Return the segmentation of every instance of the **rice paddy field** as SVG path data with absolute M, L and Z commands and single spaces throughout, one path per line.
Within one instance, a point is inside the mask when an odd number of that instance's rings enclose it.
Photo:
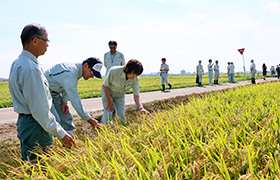
M 78 92 L 80 95 L 82 99 L 98 97 L 101 97 L 101 86 L 104 80 L 105 79 L 101 79 L 93 78 L 95 79 L 90 79 L 86 81 L 84 79 L 80 79 L 78 83 Z M 162 88 L 161 85 L 161 81 L 160 76 L 140 76 L 140 92 L 144 92 L 160 90 Z M 179 88 L 196 86 L 195 80 L 196 76 L 194 75 L 180 75 L 176 76 L 169 76 L 169 82 L 174 86 L 171 88 Z M 0 108 L 8 107 L 12 107 L 12 101 L 10 93 L 9 94 L 8 82 L 0 82 Z M 250 79 L 248 74 L 246 79 L 244 75 L 240 75 L 236 74 L 235 77 L 235 81 L 239 81 L 246 80 Z M 227 82 L 227 75 L 225 74 L 221 74 L 220 77 L 219 83 L 223 83 Z M 208 75 L 204 75 L 202 84 L 206 85 L 209 84 L 208 77 Z M 262 76 L 256 76 L 256 80 L 258 78 L 262 78 Z M 132 90 L 131 90 L 126 93 L 132 93 Z
M 168 100 L 152 102 L 143 106 L 153 113 L 149 116 L 137 116 L 135 110 L 127 110 L 128 125 L 121 125 L 116 122 L 113 127 L 107 127 L 97 130 L 93 130 L 82 124 L 77 126 L 76 135 L 77 148 L 65 149 L 58 140 L 55 146 L 45 152 L 40 153 L 40 160 L 33 164 L 29 162 L 21 162 L 18 148 L 11 146 L 2 148 L 1 163 L 0 177 L 10 179 L 119 179 L 150 179 L 154 180 L 163 179 L 238 179 L 242 180 L 253 179 L 279 179 L 280 175 L 279 165 L 280 161 L 279 134 L 280 100 L 279 96 L 280 90 L 280 82 L 273 82 L 234 88 L 225 90 L 172 98 Z

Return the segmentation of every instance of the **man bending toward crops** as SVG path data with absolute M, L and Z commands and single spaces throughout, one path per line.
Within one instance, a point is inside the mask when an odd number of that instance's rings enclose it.
M 100 72 L 102 67 L 102 63 L 99 59 L 94 57 L 90 57 L 81 63 L 62 63 L 55 65 L 49 69 L 45 71 L 45 75 L 49 83 L 49 86 L 53 100 L 53 103 L 55 107 L 52 112 L 56 117 L 57 120 L 60 124 L 67 132 L 73 136 L 73 129 L 75 128 L 72 116 L 69 110 L 67 103 L 69 98 L 72 105 L 78 114 L 83 120 L 88 122 L 92 127 L 98 127 L 100 126 L 97 120 L 93 119 L 87 112 L 81 103 L 81 99 L 78 93 L 77 85 L 79 80 L 82 76 L 86 80 L 93 77 L 102 78 Z
M 20 140 L 22 160 L 31 160 L 36 159 L 36 155 L 30 151 L 34 150 L 38 145 L 44 149 L 52 144 L 52 135 L 54 135 L 61 139 L 69 149 L 75 143 L 71 136 L 66 132 L 56 120 L 54 115 L 51 113 L 52 99 L 50 94 L 48 82 L 40 65 L 38 62 L 37 58 L 45 53 L 47 49 L 49 40 L 48 39 L 48 34 L 45 28 L 38 24 L 30 24 L 25 26 L 20 36 L 23 46 L 23 50 L 19 57 L 12 64 L 9 77 L 9 89 L 12 97 L 14 110 L 19 114 L 17 124 L 18 137 Z
M 135 59 L 131 59 L 125 66 L 120 66 L 112 67 L 108 73 L 102 85 L 102 91 L 101 89 L 102 96 L 102 100 L 104 111 L 102 118 L 102 123 L 107 125 L 113 123 L 112 120 L 113 112 L 115 111 L 118 118 L 120 118 L 126 124 L 125 111 L 125 94 L 129 89 L 133 89 L 134 96 L 134 100 L 140 111 L 141 115 L 150 113 L 144 109 L 141 102 L 139 94 L 139 80 L 138 76 L 143 72 L 143 68 L 142 63 Z

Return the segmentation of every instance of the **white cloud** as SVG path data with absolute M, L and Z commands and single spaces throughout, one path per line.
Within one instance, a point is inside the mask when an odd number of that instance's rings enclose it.
M 192 13 L 191 11 L 190 15 L 195 17 L 202 18 L 203 18 L 208 16 L 208 14 L 196 13 Z
M 268 8 L 270 12 L 280 12 L 280 2 L 271 2 L 267 4 L 266 6 L 267 10 Z

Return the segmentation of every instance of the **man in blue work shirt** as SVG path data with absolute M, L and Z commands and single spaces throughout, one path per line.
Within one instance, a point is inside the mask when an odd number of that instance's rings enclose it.
M 20 37 L 23 47 L 23 51 L 17 59 L 13 63 L 10 70 L 9 81 L 9 88 L 13 102 L 14 111 L 19 114 L 17 124 L 18 137 L 20 140 L 22 160 L 32 160 L 38 157 L 33 153 L 31 153 L 38 145 L 44 149 L 52 144 L 52 135 L 56 136 L 62 140 L 66 146 L 70 147 L 76 144 L 75 143 L 71 136 L 66 132 L 56 120 L 54 115 L 51 113 L 52 103 L 51 95 L 49 89 L 49 85 L 40 64 L 38 62 L 37 58 L 45 53 L 47 49 L 49 40 L 48 39 L 48 34 L 45 28 L 38 24 L 29 24 L 24 27 Z
M 110 69 L 114 66 L 123 66 L 125 65 L 125 61 L 124 56 L 121 52 L 117 51 L 116 52 L 117 46 L 117 42 L 112 40 L 108 43 L 110 50 L 110 51 L 104 54 L 104 66 L 106 67 L 106 71 L 105 76 L 107 75 Z
M 81 63 L 62 63 L 55 65 L 49 69 L 45 71 L 45 75 L 49 83 L 49 86 L 53 100 L 55 110 L 51 112 L 55 115 L 57 120 L 60 124 L 67 132 L 73 136 L 73 129 L 75 128 L 72 117 L 71 113 L 69 112 L 69 108 L 67 104 L 68 98 L 76 111 L 81 118 L 86 121 L 94 127 L 99 126 L 98 121 L 92 118 L 87 112 L 81 103 L 81 99 L 78 93 L 77 84 L 78 86 L 78 81 L 82 76 L 86 80 L 93 77 L 102 78 L 100 72 L 102 67 L 102 63 L 99 59 L 94 57 L 90 57 Z

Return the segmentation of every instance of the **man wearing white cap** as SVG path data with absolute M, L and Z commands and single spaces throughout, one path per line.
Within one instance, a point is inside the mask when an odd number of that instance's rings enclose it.
M 252 84 L 255 84 L 255 80 L 256 66 L 253 59 L 252 58 L 250 68 L 251 80 Z
M 81 103 L 81 99 L 78 93 L 77 84 L 78 86 L 78 81 L 82 76 L 86 80 L 93 77 L 102 78 L 100 72 L 102 67 L 102 63 L 99 59 L 94 57 L 90 57 L 81 63 L 62 63 L 55 65 L 49 69 L 45 71 L 45 75 L 49 83 L 49 86 L 53 100 L 53 104 L 54 106 L 51 110 L 54 115 L 55 115 L 57 120 L 61 125 L 69 134 L 73 135 L 73 129 L 75 128 L 72 117 L 69 111 L 68 103 L 68 97 L 72 105 L 78 114 L 83 120 L 88 122 L 94 127 L 98 127 L 100 126 L 97 120 L 93 119 L 87 112 Z

